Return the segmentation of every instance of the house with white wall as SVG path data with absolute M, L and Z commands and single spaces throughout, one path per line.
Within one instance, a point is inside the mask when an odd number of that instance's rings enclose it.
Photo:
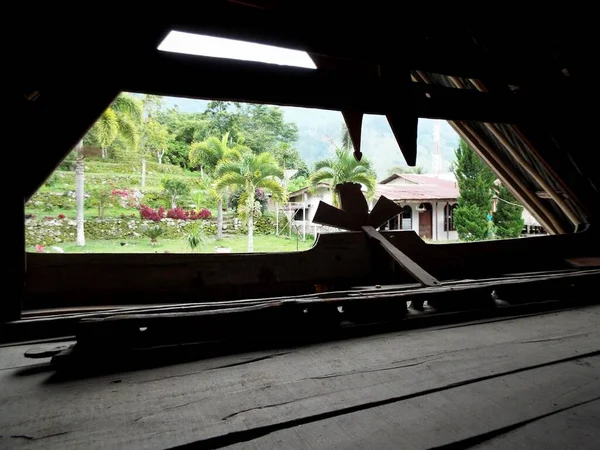
M 333 205 L 333 197 L 329 183 L 320 183 L 313 189 L 306 187 L 290 193 L 288 204 L 282 207 L 284 213 L 291 218 L 300 235 L 304 235 L 309 233 L 315 235 L 319 232 L 322 232 L 322 226 L 318 224 L 313 224 L 313 219 L 320 201 Z
M 458 239 L 458 235 L 454 225 L 453 214 L 456 207 L 459 193 L 458 185 L 451 174 L 430 175 L 420 174 L 394 174 L 380 182 L 376 187 L 376 191 L 373 201 L 373 205 L 381 195 L 403 207 L 403 212 L 380 227 L 380 230 L 414 230 L 421 238 L 440 241 Z

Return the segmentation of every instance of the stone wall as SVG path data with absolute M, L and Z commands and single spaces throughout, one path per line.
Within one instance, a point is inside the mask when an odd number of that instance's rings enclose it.
M 96 219 L 86 220 L 84 226 L 86 239 L 91 240 L 132 239 L 143 237 L 145 228 L 149 226 L 154 226 L 155 222 L 134 218 L 125 219 L 108 219 L 102 220 Z M 50 245 L 65 242 L 74 242 L 76 238 L 76 221 L 68 219 L 27 219 L 25 223 L 26 241 L 27 245 Z M 162 219 L 161 224 L 165 231 L 161 238 L 166 239 L 180 238 L 184 236 L 186 228 L 195 223 L 200 223 L 206 234 L 216 234 L 216 222 L 208 220 L 202 221 L 188 221 L 168 219 Z M 230 227 L 223 225 L 226 229 Z
M 112 218 L 103 220 L 97 219 L 89 219 L 85 221 L 84 227 L 86 239 L 93 240 L 132 239 L 144 237 L 144 232 L 147 227 L 156 225 L 155 222 L 138 218 L 130 218 L 118 219 Z M 70 219 L 46 218 L 25 219 L 26 242 L 28 246 L 39 245 L 54 245 L 59 243 L 76 241 L 76 222 Z M 180 239 L 186 234 L 186 228 L 194 224 L 200 224 L 205 234 L 210 235 L 215 235 L 217 226 L 216 217 L 206 220 L 189 221 L 169 219 L 161 219 L 160 224 L 165 230 L 160 239 Z M 274 220 L 270 217 L 264 216 L 257 219 L 255 225 L 255 234 L 273 234 L 275 230 Z M 246 226 L 237 219 L 225 220 L 222 231 L 227 234 L 239 234 L 248 232 Z

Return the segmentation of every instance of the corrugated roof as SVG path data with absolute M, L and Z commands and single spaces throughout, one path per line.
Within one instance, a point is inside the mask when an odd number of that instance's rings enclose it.
M 376 197 L 383 195 L 389 199 L 395 201 L 423 201 L 450 200 L 455 201 L 459 194 L 458 185 L 453 181 L 437 178 L 432 175 L 410 174 L 398 174 L 392 179 L 403 178 L 414 184 L 378 184 L 376 187 Z

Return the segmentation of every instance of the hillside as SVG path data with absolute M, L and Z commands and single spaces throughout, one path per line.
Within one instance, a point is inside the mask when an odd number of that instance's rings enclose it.
M 299 135 L 297 147 L 303 160 L 310 166 L 316 161 L 329 156 L 332 151 L 328 138 L 339 141 L 342 119 L 341 112 L 334 111 L 293 107 L 282 107 L 287 121 L 294 122 L 298 125 Z M 406 166 L 405 162 L 385 117 L 373 115 L 366 115 L 363 123 L 362 150 L 373 162 L 379 178 L 383 178 L 388 175 L 389 169 L 395 166 Z M 420 119 L 418 134 L 418 149 L 417 164 L 429 172 L 433 170 L 433 131 L 435 120 Z M 440 121 L 440 136 L 441 172 L 448 172 L 450 163 L 454 161 L 454 150 L 459 139 L 457 135 L 447 122 Z M 206 108 L 208 101 L 171 97 L 165 97 L 165 106 L 170 107 L 177 106 L 181 112 L 203 112 Z

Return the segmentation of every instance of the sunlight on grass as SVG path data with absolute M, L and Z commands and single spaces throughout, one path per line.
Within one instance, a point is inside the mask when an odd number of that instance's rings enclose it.
M 225 238 L 218 241 L 212 237 L 207 239 L 203 247 L 192 252 L 184 239 L 159 239 L 155 245 L 151 244 L 149 239 L 97 240 L 87 241 L 85 247 L 77 247 L 74 242 L 45 247 L 44 251 L 48 253 L 56 253 L 61 252 L 53 247 L 61 249 L 66 253 L 216 253 L 218 247 L 230 248 L 232 253 L 247 253 L 247 236 L 240 235 Z M 307 250 L 313 246 L 314 242 L 311 237 L 305 241 L 287 238 L 268 235 L 268 236 L 254 236 L 254 253 L 271 252 L 291 252 Z M 28 252 L 36 252 L 35 247 L 27 247 Z

